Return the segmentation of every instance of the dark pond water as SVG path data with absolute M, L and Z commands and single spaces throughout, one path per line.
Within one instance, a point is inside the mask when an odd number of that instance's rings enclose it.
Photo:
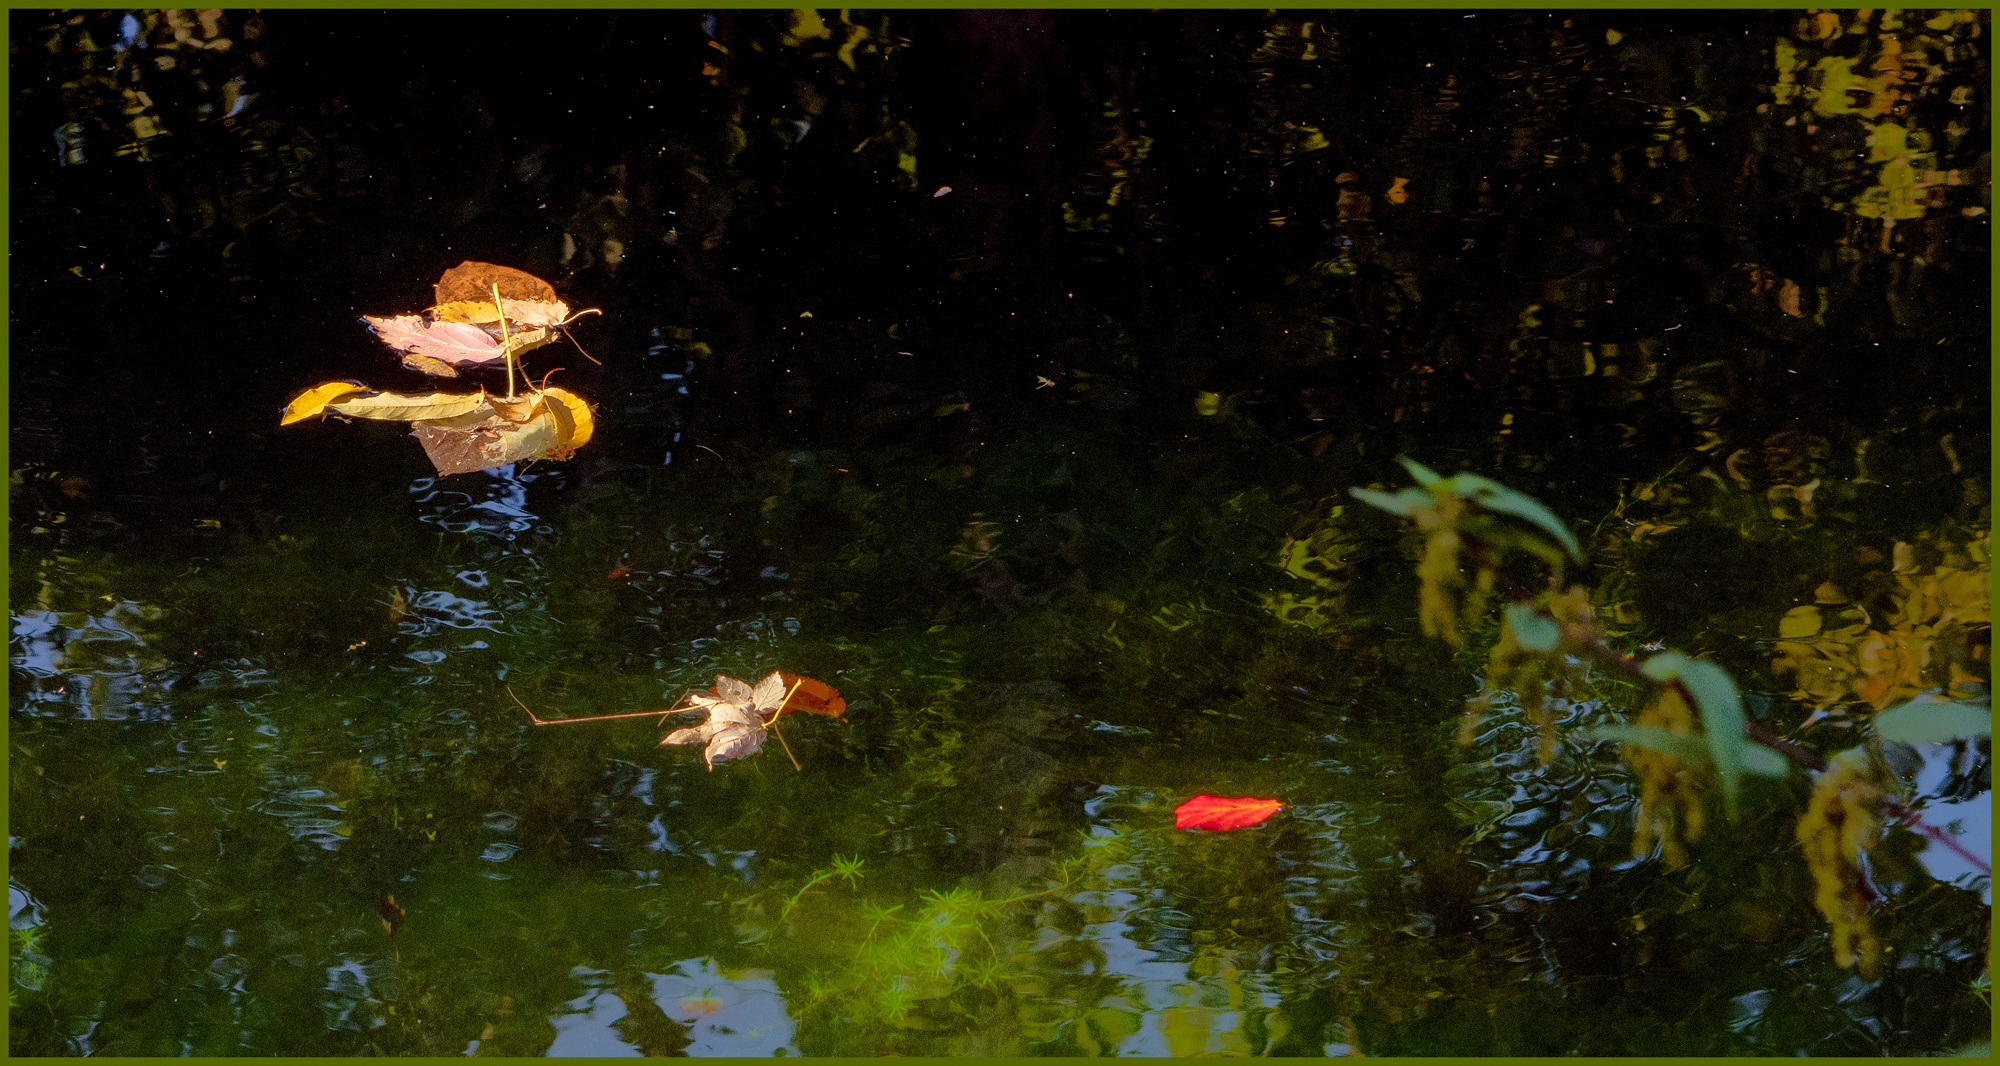
M 1611 677 L 1557 701 L 1566 734 L 1545 768 L 1532 724 L 1504 699 L 1461 747 L 1460 709 L 1481 688 L 1491 624 L 1456 652 L 1418 630 L 1414 534 L 1346 490 L 1407 483 L 1395 456 L 1486 475 L 1547 502 L 1584 542 L 1593 606 L 1619 646 L 1665 645 L 1725 666 L 1762 724 L 1822 753 L 1852 746 L 1858 713 L 1929 687 L 1984 698 L 1990 501 L 1988 13 L 1846 13 L 605 13 L 12 12 L 9 775 L 10 1049 L 16 1054 L 1920 1054 L 1986 1039 L 1987 880 L 1899 829 L 1874 858 L 1881 974 L 1839 968 L 1793 833 L 1808 780 L 1760 785 L 1676 867 L 1631 853 L 1638 785 L 1615 750 L 1577 732 L 1635 712 L 1639 694 Z M 422 309 L 440 272 L 468 258 L 533 270 L 595 319 L 530 364 L 596 405 L 596 435 L 570 459 L 438 478 L 402 425 L 332 419 L 278 427 L 279 410 L 308 385 L 349 378 L 401 392 L 463 387 L 404 371 L 356 318 Z M 647 719 L 537 729 L 508 693 L 547 717 L 664 709 L 695 688 L 781 669 L 838 685 L 848 719 L 786 718 L 783 746 L 709 770 Z M 1990 854 L 1985 742 L 1906 759 L 1912 804 Z M 1781 620 L 1833 589 L 1866 618 L 1813 677 L 1773 670 Z M 1282 798 L 1287 808 L 1254 830 L 1176 833 L 1171 810 L 1196 793 Z

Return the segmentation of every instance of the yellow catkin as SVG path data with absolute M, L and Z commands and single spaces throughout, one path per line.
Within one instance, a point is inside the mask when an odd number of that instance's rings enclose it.
M 1869 920 L 1859 856 L 1880 838 L 1882 827 L 1880 812 L 1881 791 L 1870 769 L 1838 761 L 1820 776 L 1806 811 L 1797 825 L 1797 835 L 1815 880 L 1814 904 L 1829 921 L 1836 964 L 1845 969 L 1858 964 L 1864 979 L 1876 979 L 1882 949 Z
M 1428 538 L 1417 571 L 1420 583 L 1419 596 L 1419 620 L 1425 634 L 1442 639 L 1455 646 L 1462 644 L 1455 593 L 1462 582 L 1458 559 L 1460 539 L 1456 530 L 1445 528 L 1434 531 Z
M 1665 862 L 1671 869 L 1684 865 L 1688 857 L 1686 845 L 1699 839 L 1705 824 L 1706 793 L 1712 772 L 1704 768 L 1689 767 L 1666 753 L 1635 745 L 1624 746 L 1626 761 L 1641 778 L 1640 806 L 1632 852 L 1638 859 L 1646 856 L 1657 839 Z M 1635 724 L 1662 729 L 1677 735 L 1690 736 L 1697 732 L 1694 715 L 1676 689 L 1665 689 L 1638 717 Z
M 1412 516 L 1428 536 L 1417 569 L 1419 580 L 1419 621 L 1425 634 L 1443 639 L 1454 646 L 1462 646 L 1463 638 L 1458 625 L 1459 607 L 1458 591 L 1464 584 L 1459 555 L 1462 542 L 1457 527 L 1465 512 L 1465 504 L 1457 497 L 1448 494 L 1435 497 L 1431 505 L 1417 509 Z

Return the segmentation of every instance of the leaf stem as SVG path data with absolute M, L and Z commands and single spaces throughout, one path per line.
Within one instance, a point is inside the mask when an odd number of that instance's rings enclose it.
M 776 724 L 778 719 L 782 714 L 792 695 L 796 692 L 803 680 L 802 677 L 795 681 L 782 700 L 766 725 L 779 740 L 797 772 L 803 772 L 802 768 Z
M 503 305 L 497 282 L 493 282 L 491 286 L 497 312 L 500 316 L 500 321 L 503 343 L 503 355 L 506 365 L 508 391 L 506 399 L 511 402 L 516 398 L 515 387 L 515 363 Z

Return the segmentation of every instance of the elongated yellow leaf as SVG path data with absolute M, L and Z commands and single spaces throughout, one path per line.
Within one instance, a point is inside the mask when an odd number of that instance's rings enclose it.
M 281 419 L 281 425 L 288 425 L 321 413 L 329 403 L 344 397 L 371 392 L 366 387 L 354 382 L 337 381 L 320 384 L 306 390 L 293 399 L 284 410 Z
M 452 418 L 487 408 L 486 395 L 483 391 L 475 393 L 437 393 L 422 395 L 383 393 L 333 402 L 326 405 L 329 411 L 350 417 L 397 421 Z

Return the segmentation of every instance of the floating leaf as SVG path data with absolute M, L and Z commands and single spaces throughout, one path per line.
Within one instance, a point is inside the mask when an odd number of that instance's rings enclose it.
M 415 421 L 412 429 L 440 475 L 470 472 L 537 458 L 563 459 L 574 453 L 577 444 L 589 439 L 592 425 L 587 404 L 564 390 L 552 388 L 529 395 L 529 418 L 518 422 L 498 409 L 489 396 L 479 407 L 458 417 Z M 518 406 L 512 409 L 513 416 L 521 414 Z
M 737 679 L 719 675 L 712 695 L 696 693 L 690 696 L 691 710 L 707 710 L 710 716 L 706 722 L 668 734 L 660 743 L 664 745 L 704 744 L 704 760 L 711 772 L 715 763 L 758 753 L 767 734 L 766 724 L 776 718 L 787 697 L 788 685 L 783 674 L 774 671 L 753 687 Z
M 407 915 L 406 910 L 397 904 L 393 895 L 385 895 L 377 901 L 377 912 L 382 921 L 382 925 L 386 933 L 393 937 L 403 924 Z
M 504 316 L 508 322 L 531 326 L 549 326 L 560 325 L 567 321 L 569 310 L 566 304 L 559 301 L 547 302 L 532 302 L 503 298 L 497 307 L 489 294 L 482 299 L 460 301 L 434 306 L 429 312 L 438 321 L 481 325 L 498 324 Z
M 317 386 L 294 400 L 280 423 L 286 425 L 318 412 L 368 419 L 412 422 L 413 430 L 440 475 L 475 471 L 535 458 L 565 459 L 592 436 L 594 425 L 589 405 L 578 396 L 558 388 L 533 391 L 514 401 L 477 392 L 416 395 L 373 392 L 357 384 L 341 382 Z
M 449 364 L 429 356 L 410 353 L 405 353 L 401 359 L 404 366 L 432 376 L 454 378 L 458 376 L 457 370 Z
M 1875 713 L 1873 720 L 1877 734 L 1887 740 L 1913 744 L 1941 744 L 1963 737 L 1986 736 L 1991 734 L 1991 710 L 1988 706 L 1923 697 L 1916 700 Z
M 1561 628 L 1555 620 L 1529 607 L 1518 604 L 1510 604 L 1505 608 L 1504 617 L 1518 644 L 1525 649 L 1538 652 L 1548 652 L 1556 647 L 1561 637 Z
M 704 760 L 711 771 L 715 763 L 756 754 L 780 714 L 797 710 L 838 717 L 845 710 L 845 702 L 835 689 L 811 678 L 774 671 L 754 686 L 720 674 L 713 690 L 686 695 L 685 704 L 660 711 L 631 712 L 544 720 L 514 696 L 537 726 L 659 716 L 678 713 L 705 712 L 710 716 L 704 723 L 673 731 L 659 742 L 663 745 L 704 745 Z
M 301 393 L 288 404 L 281 417 L 281 425 L 288 425 L 321 413 L 329 403 L 344 397 L 359 395 L 374 395 L 371 390 L 357 382 L 337 381 L 317 385 Z
M 792 690 L 783 707 L 779 708 L 779 714 L 803 712 L 843 719 L 846 704 L 837 689 L 817 680 L 787 673 L 779 673 L 785 684 Z
M 574 450 L 581 447 L 591 439 L 594 429 L 594 421 L 589 406 L 581 397 L 562 389 L 553 388 L 544 390 L 550 416 L 554 419 L 569 449 Z
M 1284 805 L 1278 800 L 1247 797 L 1218 797 L 1204 794 L 1194 796 L 1174 810 L 1176 829 L 1229 830 L 1257 825 L 1266 820 Z
M 372 393 L 339 399 L 325 405 L 329 412 L 349 417 L 380 420 L 401 421 L 454 418 L 484 408 L 488 399 L 483 393 L 436 393 L 421 395 L 389 393 Z
M 436 359 L 449 364 L 480 364 L 500 362 L 507 352 L 500 341 L 476 325 L 454 322 L 428 322 L 416 315 L 402 315 L 385 318 L 361 316 L 379 338 L 393 350 Z
M 490 308 L 493 288 L 497 285 L 502 299 L 531 303 L 561 303 L 552 284 L 522 270 L 495 264 L 468 260 L 444 272 L 434 287 L 434 304 L 441 306 L 459 302 L 485 301 Z

